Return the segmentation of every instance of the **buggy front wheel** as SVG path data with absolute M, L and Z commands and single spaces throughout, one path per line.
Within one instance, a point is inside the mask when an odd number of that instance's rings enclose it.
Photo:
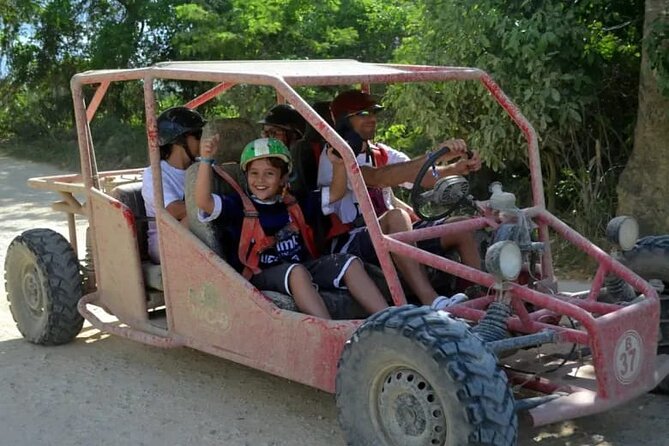
M 486 445 L 507 446 L 516 445 L 517 421 L 514 398 L 505 375 L 499 368 L 495 357 L 469 329 L 464 323 L 451 319 L 446 313 L 433 311 L 429 307 L 406 306 L 392 307 L 369 318 L 355 333 L 346 345 L 340 360 L 336 383 L 336 398 L 341 426 L 350 445 L 407 446 L 432 445 L 461 446 Z

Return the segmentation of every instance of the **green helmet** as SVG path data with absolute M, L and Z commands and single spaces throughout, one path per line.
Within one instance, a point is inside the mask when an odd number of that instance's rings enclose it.
M 240 159 L 240 167 L 245 173 L 247 164 L 252 161 L 257 159 L 273 157 L 279 158 L 288 164 L 288 172 L 290 173 L 292 169 L 291 155 L 287 147 L 279 140 L 272 138 L 261 138 L 250 142 L 243 149 Z

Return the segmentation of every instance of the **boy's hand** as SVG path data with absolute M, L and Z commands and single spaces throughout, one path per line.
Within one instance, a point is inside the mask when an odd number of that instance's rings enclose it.
M 219 144 L 220 138 L 219 133 L 207 138 L 203 138 L 200 143 L 200 153 L 201 157 L 206 158 L 213 158 L 217 152 Z

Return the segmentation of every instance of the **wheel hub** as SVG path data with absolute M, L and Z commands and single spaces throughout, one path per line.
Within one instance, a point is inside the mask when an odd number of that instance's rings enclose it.
M 412 446 L 427 445 L 443 445 L 446 437 L 446 421 L 441 403 L 429 383 L 422 375 L 411 369 L 402 368 L 393 370 L 385 375 L 377 397 L 378 421 L 383 430 L 392 444 Z
M 40 287 L 40 279 L 38 271 L 33 266 L 27 270 L 23 276 L 22 291 L 29 309 L 33 314 L 38 316 L 42 314 L 44 310 L 44 298 L 41 285 Z

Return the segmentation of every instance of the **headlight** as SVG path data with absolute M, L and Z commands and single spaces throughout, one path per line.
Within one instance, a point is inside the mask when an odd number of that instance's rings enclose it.
M 635 245 L 639 235 L 639 229 L 637 221 L 633 217 L 625 216 L 620 216 L 612 219 L 607 225 L 606 234 L 607 238 L 610 242 L 619 246 L 623 251 L 627 251 L 633 248 Z
M 495 243 L 487 249 L 485 257 L 485 263 L 487 271 L 493 275 L 499 280 L 513 280 L 517 278 L 520 272 L 522 265 L 522 255 L 520 249 L 516 243 L 511 241 L 506 240 Z

